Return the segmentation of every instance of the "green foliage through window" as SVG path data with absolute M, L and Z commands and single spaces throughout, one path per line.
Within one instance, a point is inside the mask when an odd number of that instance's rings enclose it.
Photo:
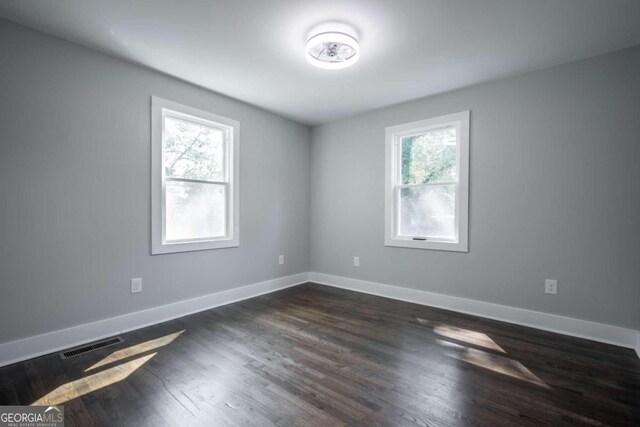
M 456 180 L 456 128 L 444 128 L 427 132 L 419 135 L 406 137 L 401 139 L 402 173 L 402 184 L 422 184 L 444 182 L 452 182 Z
M 166 117 L 164 125 L 163 152 L 166 177 L 193 179 L 211 181 L 223 181 L 223 130 L 171 117 Z

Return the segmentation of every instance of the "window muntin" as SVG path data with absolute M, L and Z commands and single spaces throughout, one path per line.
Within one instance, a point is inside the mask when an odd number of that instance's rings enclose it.
M 152 164 L 153 174 L 152 191 L 152 254 L 238 246 L 238 160 L 234 154 L 237 150 L 239 126 L 237 122 L 199 110 L 154 97 L 152 101 L 152 143 L 153 147 Z
M 455 114 L 387 128 L 387 179 L 385 245 L 461 251 L 467 251 L 468 173 L 468 124 L 469 112 Z

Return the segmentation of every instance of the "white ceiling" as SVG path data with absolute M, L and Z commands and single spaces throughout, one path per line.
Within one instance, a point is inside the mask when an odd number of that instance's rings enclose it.
M 3 0 L 0 4 L 0 16 L 22 24 L 152 68 L 310 125 L 326 122 L 380 107 L 473 84 L 543 68 L 640 44 L 640 0 L 242 0 L 223 1 L 119 0 Z M 331 71 L 313 68 L 304 58 L 304 46 L 309 29 L 326 21 L 343 21 L 359 30 L 362 55 L 359 62 L 349 69 Z

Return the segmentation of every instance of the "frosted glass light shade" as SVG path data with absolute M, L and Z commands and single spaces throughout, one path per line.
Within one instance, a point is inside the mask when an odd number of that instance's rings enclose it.
M 308 62 L 319 68 L 332 70 L 345 68 L 351 66 L 358 60 L 360 53 L 360 47 L 356 38 L 348 34 L 341 32 L 323 32 L 314 35 L 307 40 L 305 51 Z

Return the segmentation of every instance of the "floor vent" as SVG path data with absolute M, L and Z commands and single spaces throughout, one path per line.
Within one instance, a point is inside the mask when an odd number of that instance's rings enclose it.
M 123 342 L 122 338 L 118 337 L 111 337 L 103 340 L 73 348 L 59 353 L 61 359 L 66 359 L 70 358 L 96 350 L 102 348 L 117 344 Z

